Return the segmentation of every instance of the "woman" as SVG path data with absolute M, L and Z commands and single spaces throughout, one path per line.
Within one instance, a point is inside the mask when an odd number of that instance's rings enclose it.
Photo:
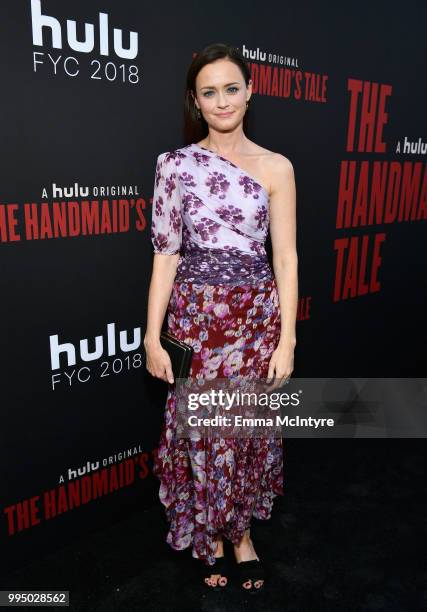
M 154 471 L 160 479 L 160 497 L 171 525 L 166 540 L 174 549 L 181 550 L 192 545 L 192 555 L 212 567 L 204 581 L 211 589 L 226 586 L 229 569 L 224 556 L 223 537 L 232 541 L 242 587 L 252 592 L 258 591 L 264 584 L 264 570 L 250 537 L 250 518 L 270 519 L 274 496 L 283 494 L 283 452 L 281 439 L 258 439 L 189 440 L 176 438 L 176 399 L 170 357 L 162 347 L 159 338 L 164 317 L 168 312 L 168 331 L 194 348 L 190 376 L 210 379 L 243 376 L 274 379 L 273 388 L 282 385 L 293 371 L 297 301 L 296 200 L 293 166 L 287 158 L 257 145 L 246 137 L 244 128 L 252 84 L 246 62 L 238 50 L 223 44 L 214 44 L 204 49 L 192 62 L 187 76 L 186 125 L 198 125 L 201 141 L 158 155 L 154 189 L 151 237 L 155 252 L 149 293 L 147 327 L 144 342 L 149 373 L 169 383 L 164 426 L 154 461 Z M 273 249 L 273 274 L 264 247 L 269 225 Z

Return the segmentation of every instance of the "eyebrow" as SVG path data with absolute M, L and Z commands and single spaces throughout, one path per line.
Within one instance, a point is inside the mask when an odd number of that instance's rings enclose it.
M 201 90 L 206 89 L 215 89 L 215 87 L 213 86 L 205 86 L 201 88 Z M 227 87 L 230 85 L 237 84 L 241 84 L 238 82 L 231 82 L 233 83 L 229 83 L 224 86 Z

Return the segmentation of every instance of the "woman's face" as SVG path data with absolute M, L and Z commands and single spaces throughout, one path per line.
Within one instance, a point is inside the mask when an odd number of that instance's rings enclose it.
M 209 126 L 220 131 L 232 130 L 241 122 L 246 111 L 246 103 L 249 99 L 252 91 L 252 81 L 250 81 L 248 87 L 238 66 L 233 62 L 224 58 L 215 61 L 203 67 L 199 72 L 196 78 L 196 104 Z

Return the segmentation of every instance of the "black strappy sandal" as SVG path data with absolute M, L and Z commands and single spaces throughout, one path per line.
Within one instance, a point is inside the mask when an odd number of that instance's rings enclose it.
M 259 558 L 248 561 L 240 561 L 236 566 L 237 574 L 241 588 L 244 592 L 253 593 L 257 593 L 264 589 L 265 579 L 265 570 L 263 562 Z M 249 581 L 253 582 L 250 588 L 246 588 L 242 585 Z M 262 580 L 264 582 L 256 588 L 255 583 Z
M 204 565 L 202 572 L 203 582 L 209 589 L 214 590 L 220 590 L 225 588 L 228 586 L 230 578 L 229 577 L 229 567 L 228 558 L 224 556 L 220 557 L 216 557 L 215 564 L 210 566 Z M 217 580 L 216 585 L 210 585 L 206 582 L 206 578 L 210 578 L 212 574 L 222 574 Z M 220 584 L 220 581 L 226 577 L 227 582 L 224 584 Z M 207 570 L 209 573 L 206 572 L 207 568 L 211 568 Z

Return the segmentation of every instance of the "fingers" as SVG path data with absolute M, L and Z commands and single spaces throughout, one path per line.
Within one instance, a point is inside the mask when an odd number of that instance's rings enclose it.
M 273 378 L 275 370 L 275 364 L 270 362 L 268 370 L 267 379 L 270 380 Z
M 172 384 L 174 382 L 174 378 L 173 374 L 172 369 L 170 357 L 165 369 L 167 381 Z
M 268 386 L 272 381 L 274 377 L 275 367 L 275 363 L 272 358 L 269 364 L 267 376 L 266 385 Z
M 267 391 L 271 391 L 275 389 L 280 388 L 289 382 L 290 377 L 292 372 L 292 369 L 288 374 L 284 374 L 276 373 L 274 380 L 271 385 L 267 386 Z M 269 379 L 270 381 L 270 377 L 269 375 Z
M 153 359 L 147 359 L 146 369 L 152 376 L 160 379 L 165 382 L 174 383 L 174 378 L 171 361 L 170 357 L 166 350 L 162 349 L 163 352 L 160 356 L 156 355 Z

